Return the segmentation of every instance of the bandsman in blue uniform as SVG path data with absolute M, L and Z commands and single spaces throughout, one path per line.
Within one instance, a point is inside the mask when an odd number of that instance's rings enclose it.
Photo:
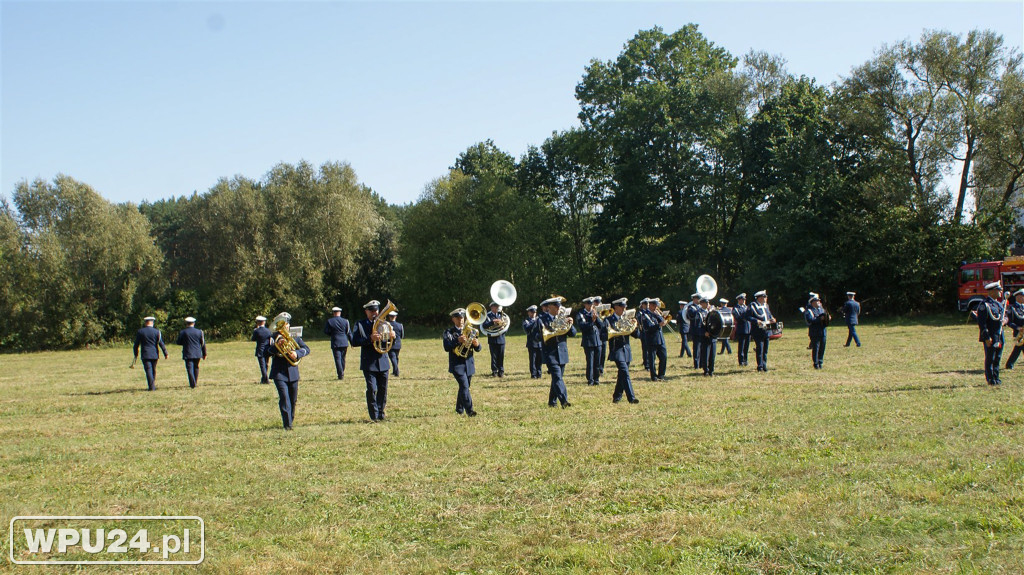
M 156 389 L 156 368 L 159 357 L 159 350 L 163 353 L 165 360 L 168 356 L 167 351 L 160 330 L 154 327 L 155 317 L 148 316 L 143 319 L 145 325 L 137 331 L 133 347 L 133 355 L 136 360 L 140 358 L 140 354 L 147 380 L 149 392 Z M 134 359 L 131 366 L 134 367 Z
M 856 292 L 848 291 L 846 294 L 848 298 L 843 307 L 843 313 L 848 330 L 848 337 L 844 347 L 849 347 L 851 340 L 855 342 L 857 347 L 862 347 L 857 332 L 857 326 L 859 322 L 859 316 L 861 312 L 861 306 L 855 299 Z
M 1008 322 L 1007 327 L 1011 327 L 1014 343 L 1024 327 L 1024 289 L 1021 289 L 1014 293 L 1014 300 L 1012 301 L 1006 313 Z M 1024 345 L 1014 345 L 1013 349 L 1010 356 L 1005 365 L 1005 369 L 1012 370 L 1016 361 L 1024 348 Z
M 363 305 L 364 312 L 366 317 L 355 324 L 352 335 L 351 342 L 353 346 L 361 347 L 360 368 L 363 372 L 366 385 L 366 399 L 368 412 L 371 422 L 384 421 L 387 398 L 388 379 L 390 366 L 388 355 L 380 353 L 374 348 L 374 343 L 382 340 L 381 334 L 374 332 L 373 325 L 379 313 L 380 302 L 375 299 Z
M 637 331 L 641 345 L 641 350 L 643 369 L 650 372 L 649 353 L 648 340 L 646 335 L 646 331 L 648 323 L 644 318 L 650 313 L 648 309 L 649 298 L 643 298 L 640 302 L 637 311 L 636 318 L 638 321 Z
M 732 309 L 737 345 L 737 357 L 739 366 L 744 366 L 748 365 L 748 354 L 751 335 L 750 324 L 747 318 L 746 294 L 742 293 L 736 296 L 736 304 Z
M 504 378 L 504 367 L 505 333 L 494 336 L 488 335 L 488 343 L 491 362 L 491 377 Z M 501 327 L 503 321 L 502 306 L 495 302 L 491 302 L 485 320 L 482 325 L 483 328 L 488 330 Z
M 337 380 L 343 380 L 345 372 L 346 366 L 347 351 L 350 345 L 351 331 L 350 321 L 342 316 L 342 308 L 336 306 L 332 308 L 332 317 L 327 320 L 324 329 L 324 334 L 330 337 L 331 341 L 331 348 L 336 370 Z
M 688 313 L 690 304 L 682 300 L 678 301 L 679 310 L 676 317 L 676 322 L 681 338 L 681 349 L 679 355 L 680 358 L 684 357 L 691 357 L 692 353 L 688 344 L 689 328 L 689 318 Z
M 1003 302 L 998 299 L 1002 294 L 1001 283 L 993 282 L 984 286 L 988 293 L 986 297 L 977 307 L 977 318 L 979 326 L 979 342 L 983 343 L 985 355 L 985 375 L 988 385 L 1001 385 L 999 370 L 1004 339 L 1003 328 L 1005 322 Z
M 444 350 L 448 352 L 449 362 L 449 371 L 454 377 L 458 385 L 458 391 L 455 411 L 460 415 L 464 413 L 470 417 L 474 417 L 478 414 L 473 408 L 473 403 L 470 391 L 471 380 L 475 372 L 474 353 L 481 351 L 481 344 L 477 338 L 467 341 L 467 336 L 462 333 L 466 319 L 466 309 L 460 308 L 449 312 L 453 325 L 444 332 L 442 336 Z M 469 346 L 468 357 L 463 358 L 454 351 L 464 344 Z
M 392 367 L 392 375 L 399 378 L 399 358 L 403 337 L 404 339 L 404 326 L 397 321 L 398 311 L 391 311 L 388 315 L 388 322 L 391 326 L 394 333 L 394 337 L 391 349 L 389 350 L 388 354 Z
M 599 379 L 603 374 L 607 356 L 608 342 L 609 337 L 607 321 L 602 321 L 599 331 L 601 344 L 599 353 L 598 368 L 598 373 Z M 602 296 L 592 296 L 592 300 L 595 306 L 602 304 Z
M 701 354 L 700 365 L 704 376 L 713 377 L 714 375 L 717 348 L 715 340 L 711 334 L 710 314 L 712 307 L 709 299 L 702 296 L 699 300 L 699 310 L 698 315 L 699 319 L 700 341 Z
M 701 306 L 700 301 L 701 297 L 699 293 L 694 293 L 691 297 L 691 303 L 687 309 L 687 315 L 689 326 L 687 336 L 689 339 L 692 347 L 693 365 L 694 369 L 699 369 L 703 355 L 703 350 L 700 346 L 703 320 L 700 313 Z
M 268 367 L 265 352 L 267 346 L 272 336 L 272 332 L 266 326 L 266 317 L 260 315 L 255 318 L 256 326 L 253 331 L 250 341 L 256 342 L 255 353 L 261 372 L 260 384 L 269 384 Z
M 566 338 L 576 336 L 576 330 L 571 317 L 566 317 L 565 321 L 569 323 L 569 330 L 566 334 L 550 337 L 542 346 L 543 361 L 546 365 L 551 376 L 551 384 L 548 403 L 549 407 L 556 407 L 560 402 L 563 409 L 571 406 L 567 396 L 567 391 L 563 377 L 568 360 L 568 350 Z M 540 316 L 540 330 L 554 331 L 552 324 L 561 306 L 561 300 L 557 296 L 541 302 L 543 313 Z
M 279 396 L 279 407 L 284 429 L 291 431 L 296 411 L 297 395 L 300 376 L 298 365 L 293 365 L 280 353 L 275 342 L 282 336 L 278 332 L 287 333 L 290 326 L 291 315 L 284 311 L 275 318 L 274 332 L 270 343 L 265 350 L 265 356 L 273 358 L 271 363 L 270 376 L 273 380 Z M 287 353 L 288 357 L 291 361 L 296 362 L 310 354 L 310 349 L 300 337 L 292 336 L 298 348 Z
M 600 364 L 600 350 L 601 346 L 600 329 L 604 325 L 604 321 L 594 309 L 593 298 L 584 298 L 583 303 L 583 309 L 578 313 L 574 324 L 578 329 L 581 339 L 581 346 L 584 352 L 586 363 L 585 373 L 588 385 L 598 385 L 600 376 L 598 368 Z
M 767 362 L 769 342 L 769 332 L 766 325 L 775 321 L 768 304 L 766 291 L 762 290 L 754 294 L 755 302 L 751 303 L 747 311 L 747 319 L 750 324 L 751 336 L 755 344 L 755 355 L 758 372 L 768 372 Z
M 732 315 L 732 308 L 728 307 L 728 298 L 720 298 L 718 308 L 724 318 L 727 315 Z M 727 353 L 732 355 L 732 350 L 728 336 L 721 339 L 721 347 L 718 351 L 718 354 Z
M 522 323 L 522 327 L 527 336 L 526 343 L 526 347 L 528 351 L 528 361 L 530 373 L 532 379 L 538 379 L 542 377 L 542 336 L 540 330 L 540 321 L 537 314 L 537 305 L 531 305 L 526 309 L 527 317 Z
M 663 332 L 663 327 L 668 323 L 658 311 L 660 301 L 656 298 L 648 298 L 648 312 L 643 316 L 644 334 L 646 342 L 647 363 L 651 381 L 664 381 L 666 371 L 667 355 L 667 350 Z
M 827 340 L 828 313 L 823 306 L 820 297 L 816 294 L 812 294 L 804 311 L 804 317 L 805 321 L 808 326 L 808 333 L 811 345 L 811 356 L 814 369 L 822 369 L 824 356 Z
M 613 337 L 609 338 L 609 359 L 614 362 L 617 368 L 617 377 L 616 384 L 613 394 L 613 404 L 621 401 L 624 394 L 628 402 L 634 404 L 640 402 L 635 396 L 629 372 L 629 365 L 632 359 L 629 337 L 635 337 L 635 331 L 633 334 Z M 613 313 L 606 320 L 610 326 L 618 322 L 625 310 L 627 303 L 626 297 L 612 301 Z
M 197 385 L 200 361 L 207 359 L 207 351 L 203 332 L 195 327 L 196 318 L 190 316 L 185 318 L 186 327 L 179 332 L 176 341 L 177 345 L 182 346 L 182 357 L 185 364 L 189 386 L 194 389 Z

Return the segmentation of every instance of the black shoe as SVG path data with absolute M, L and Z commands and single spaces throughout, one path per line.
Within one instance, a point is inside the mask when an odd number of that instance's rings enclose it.
M 337 376 L 337 380 L 343 380 L 343 376 L 339 376 L 341 375 Z
M 617 403 L 621 402 L 622 398 L 620 397 L 618 398 L 613 398 L 613 403 Z
M 504 372 L 502 372 L 498 374 L 499 379 L 500 378 L 504 378 L 505 376 Z
M 475 417 L 477 414 L 477 412 L 473 410 L 468 410 L 466 413 L 468 417 Z
M 459 415 L 463 415 L 464 413 L 464 411 L 460 410 L 456 410 L 456 414 Z
M 558 404 L 556 403 L 550 403 L 547 405 L 551 408 L 553 408 L 557 407 Z
M 294 430 L 293 429 L 291 425 L 286 425 L 288 426 L 284 426 L 284 429 L 290 431 Z
M 1008 364 L 1004 366 L 1004 369 L 1009 370 L 1013 370 L 1013 365 L 1010 365 Z
M 564 409 L 572 406 L 572 404 L 568 402 L 566 402 L 561 405 L 562 409 Z
M 638 404 L 639 402 L 639 400 L 635 398 L 628 400 L 630 404 Z

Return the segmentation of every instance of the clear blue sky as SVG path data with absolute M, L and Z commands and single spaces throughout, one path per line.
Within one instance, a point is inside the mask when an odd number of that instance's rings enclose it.
M 754 48 L 785 57 L 789 70 L 829 85 L 869 58 L 881 45 L 919 36 L 924 29 L 944 29 L 959 33 L 975 28 L 993 29 L 1019 50 L 1024 36 L 1024 4 L 1019 0 L 992 2 L 449 2 L 68 2 L 2 0 L 0 12 L 0 97 L 0 194 L 9 197 L 17 182 L 66 174 L 89 184 L 110 200 L 139 202 L 206 191 L 221 177 L 261 178 L 275 163 L 348 161 L 363 182 L 394 204 L 415 201 L 427 183 L 444 174 L 462 150 L 488 138 L 517 157 L 546 138 L 577 123 L 574 89 L 590 59 L 612 59 L 638 30 L 659 26 L 670 32 L 693 21 L 710 40 L 739 56 Z

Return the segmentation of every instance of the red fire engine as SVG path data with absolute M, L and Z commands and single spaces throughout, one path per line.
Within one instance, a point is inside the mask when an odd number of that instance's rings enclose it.
M 1011 256 L 1004 260 L 985 261 L 974 263 L 963 263 L 960 267 L 958 281 L 958 310 L 963 311 L 973 310 L 986 295 L 985 285 L 994 281 L 1001 281 L 1004 291 L 1013 292 L 1024 287 L 1024 256 Z

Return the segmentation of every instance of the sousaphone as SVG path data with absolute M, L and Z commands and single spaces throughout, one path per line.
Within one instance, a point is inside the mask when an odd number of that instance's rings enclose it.
M 498 280 L 493 283 L 490 288 L 490 295 L 492 300 L 503 308 L 510 306 L 517 300 L 517 291 L 513 284 L 504 280 Z M 511 324 L 510 318 L 503 310 L 500 318 L 492 322 L 491 327 L 485 327 L 481 324 L 480 331 L 485 335 L 492 337 L 500 336 L 508 330 Z

